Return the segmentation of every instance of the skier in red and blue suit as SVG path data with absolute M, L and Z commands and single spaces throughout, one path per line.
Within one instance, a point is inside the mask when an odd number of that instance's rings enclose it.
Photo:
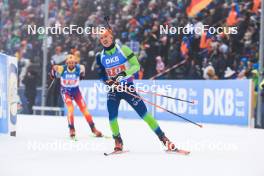
M 70 136 L 72 139 L 76 139 L 75 137 L 74 116 L 74 109 L 73 100 L 74 100 L 80 109 L 89 125 L 91 129 L 92 133 L 94 133 L 96 137 L 102 137 L 102 133 L 96 129 L 93 119 L 91 115 L 88 111 L 86 105 L 86 104 L 81 94 L 79 87 L 80 77 L 84 76 L 85 69 L 83 65 L 77 64 L 76 60 L 74 55 L 68 55 L 66 61 L 66 65 L 55 65 L 52 67 L 53 73 L 52 75 L 56 75 L 60 77 L 61 87 L 61 94 L 65 103 L 67 107 L 68 113 L 67 117 L 68 121 L 68 125 L 70 132 Z

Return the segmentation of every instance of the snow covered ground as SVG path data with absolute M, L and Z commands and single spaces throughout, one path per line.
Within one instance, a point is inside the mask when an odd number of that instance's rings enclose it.
M 201 129 L 193 125 L 186 123 L 160 121 L 160 125 L 167 135 L 172 140 L 179 146 L 192 152 L 190 156 L 184 156 L 172 154 L 166 154 L 157 138 L 142 120 L 131 120 L 119 119 L 120 127 L 125 146 L 130 152 L 125 154 L 105 157 L 103 153 L 113 150 L 113 139 L 99 138 L 92 137 L 88 126 L 83 118 L 75 118 L 77 136 L 79 140 L 75 142 L 70 141 L 68 137 L 68 132 L 67 123 L 65 118 L 58 117 L 20 116 L 18 117 L 17 134 L 16 138 L 5 135 L 0 135 L 0 176 L 45 176 L 54 175 L 71 176 L 76 175 L 80 176 L 85 175 L 101 176 L 138 175 L 156 175 L 161 176 L 166 175 L 213 176 L 264 176 L 264 171 L 263 167 L 264 159 L 264 130 L 252 129 L 234 126 L 214 125 L 204 124 L 204 128 Z M 97 127 L 109 136 L 111 135 L 107 118 L 95 118 Z

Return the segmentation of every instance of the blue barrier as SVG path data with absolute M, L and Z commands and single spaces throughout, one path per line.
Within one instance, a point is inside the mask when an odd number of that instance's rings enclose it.
M 7 79 L 7 59 L 8 58 L 6 55 L 0 54 L 0 133 L 7 133 L 8 131 L 8 111 L 7 106 L 8 108 L 7 88 L 8 88 Z
M 140 93 L 143 97 L 161 106 L 196 122 L 240 125 L 244 126 L 249 125 L 249 119 L 251 112 L 251 80 L 220 80 L 216 81 L 194 80 L 143 80 L 141 81 L 135 81 L 136 87 L 145 90 L 157 91 L 159 93 L 183 99 L 193 100 L 192 99 L 199 101 L 197 105 L 193 105 L 178 101 L 166 98 L 143 93 Z M 89 110 L 93 116 L 108 116 L 107 108 L 106 104 L 107 98 L 106 92 L 102 89 L 105 89 L 103 84 L 98 81 L 91 80 L 89 81 L 81 81 L 80 88 L 86 102 Z M 180 121 L 182 120 L 168 113 L 149 105 L 147 105 L 149 111 L 153 113 L 157 119 L 164 120 L 176 120 Z M 127 118 L 139 118 L 135 111 L 124 101 L 121 101 L 119 109 L 119 116 Z M 75 108 L 75 115 L 81 115 L 80 111 Z M 67 109 L 65 108 L 65 113 L 67 113 Z
M 229 80 L 207 81 L 204 80 L 200 81 L 196 80 L 190 81 L 182 81 L 156 81 L 156 85 L 171 85 L 172 88 L 168 90 L 166 94 L 172 96 L 184 99 L 192 100 L 193 99 L 198 101 L 198 105 L 191 105 L 183 102 L 170 100 L 170 99 L 160 97 L 156 97 L 156 103 L 172 111 L 185 116 L 194 121 L 199 122 L 212 123 L 225 124 L 248 125 L 251 112 L 251 88 L 249 80 Z M 156 108 L 155 114 L 158 119 L 162 119 L 169 120 L 173 118 L 171 114 L 166 114 L 157 109 Z
M 5 55 L 0 53 L 0 132 L 2 133 L 6 133 L 10 132 L 10 136 L 15 136 L 15 130 L 17 118 L 17 104 L 18 100 L 17 91 L 18 73 L 17 62 L 17 58 Z

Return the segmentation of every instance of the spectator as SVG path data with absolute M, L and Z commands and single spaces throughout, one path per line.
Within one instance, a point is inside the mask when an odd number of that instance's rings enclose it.
M 184 65 L 166 75 L 167 79 L 203 79 L 202 70 L 205 70 L 204 75 L 206 79 L 239 79 L 250 78 L 251 66 L 258 61 L 258 49 L 260 25 L 260 0 L 238 1 L 233 5 L 231 1 L 223 0 L 218 0 L 214 1 L 194 18 L 188 18 L 185 12 L 188 5 L 188 1 L 175 0 L 166 1 L 162 0 L 148 1 L 123 1 L 113 0 L 109 1 L 95 0 L 51 0 L 49 6 L 49 10 L 48 25 L 51 27 L 56 25 L 67 26 L 73 24 L 82 27 L 92 27 L 105 26 L 104 15 L 110 15 L 110 21 L 116 40 L 125 44 L 129 45 L 138 56 L 142 67 L 139 78 L 148 79 L 163 69 L 156 70 L 155 60 L 157 56 L 161 56 L 165 68 L 171 67 L 184 59 L 189 60 Z M 29 63 L 38 64 L 39 70 L 41 70 L 43 53 L 42 44 L 44 36 L 40 34 L 32 35 L 27 34 L 27 25 L 44 26 L 44 0 L 24 1 L 25 0 L 5 1 L 0 0 L 0 12 L 1 16 L 0 33 L 0 51 L 10 55 L 17 56 L 19 60 L 20 80 L 23 80 L 23 76 Z M 48 57 L 59 63 L 63 63 L 64 59 L 64 55 L 68 52 L 77 55 L 81 64 L 86 65 L 86 78 L 92 79 L 96 79 L 96 70 L 92 66 L 94 62 L 94 57 L 100 49 L 95 35 L 80 35 L 76 34 L 70 35 L 59 34 L 48 36 Z M 194 35 L 174 34 L 176 35 L 160 35 L 159 25 L 178 26 L 180 27 L 189 26 L 188 30 L 193 30 L 202 25 L 208 25 L 216 27 L 227 27 L 227 22 L 229 26 L 234 26 L 238 28 L 238 33 L 234 35 L 223 34 L 217 35 L 210 35 L 202 33 Z M 225 72 L 228 67 L 237 73 L 236 76 L 226 77 Z M 211 67 L 205 69 L 211 62 Z M 41 74 L 38 74 L 38 79 L 41 79 Z M 188 51 L 183 53 L 181 49 Z M 181 42 L 186 40 L 186 44 Z M 249 60 L 252 64 L 247 64 Z M 56 48 L 55 50 L 49 48 Z
M 28 113 L 31 114 L 33 114 L 33 112 L 32 108 L 35 104 L 35 100 L 37 92 L 37 78 L 38 80 L 37 74 L 36 72 L 32 70 L 28 70 L 23 81 L 23 83 L 25 86 L 25 96 L 27 100 Z
M 55 54 L 51 57 L 53 64 L 63 64 L 66 59 L 67 52 L 62 52 L 62 48 L 61 46 L 57 46 L 55 49 Z
M 156 59 L 156 72 L 159 73 L 163 72 L 165 69 L 165 65 L 163 61 L 161 56 L 157 56 Z
M 229 67 L 227 67 L 227 70 L 226 68 L 224 78 L 227 79 L 235 79 L 236 77 L 236 72 Z
M 215 73 L 215 70 L 213 66 L 210 65 L 208 66 L 204 69 L 204 77 L 203 75 L 204 79 L 211 80 L 217 80 L 218 78 Z

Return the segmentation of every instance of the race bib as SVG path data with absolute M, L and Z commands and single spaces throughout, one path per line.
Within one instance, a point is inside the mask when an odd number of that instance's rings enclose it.
M 126 68 L 124 64 L 123 65 L 115 66 L 117 67 L 108 68 L 107 67 L 106 72 L 109 77 L 113 77 L 117 75 L 119 73 L 126 70 Z
M 73 86 L 71 85 L 76 85 L 77 81 L 78 80 L 63 80 L 63 84 L 66 85 Z

